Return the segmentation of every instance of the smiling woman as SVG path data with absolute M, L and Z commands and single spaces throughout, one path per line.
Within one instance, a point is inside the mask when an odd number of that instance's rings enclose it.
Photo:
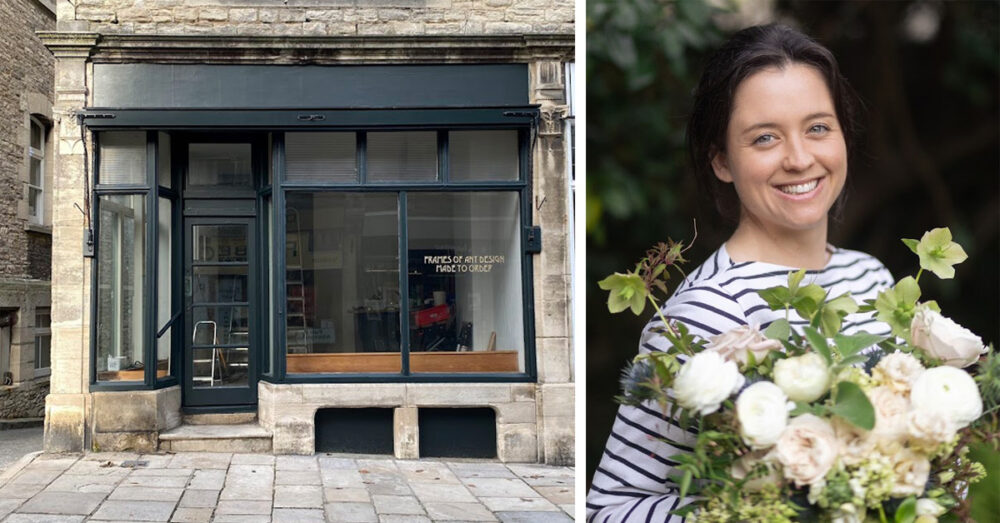
M 750 27 L 737 33 L 710 59 L 696 89 L 694 106 L 688 125 L 688 149 L 700 184 L 713 198 L 719 213 L 737 223 L 733 235 L 683 281 L 660 311 L 666 320 L 684 323 L 694 335 L 721 346 L 733 329 L 740 328 L 752 335 L 786 313 L 772 311 L 756 291 L 786 283 L 788 272 L 806 268 L 807 281 L 821 286 L 831 297 L 849 293 L 857 302 L 873 298 L 894 280 L 881 262 L 867 254 L 834 247 L 827 243 L 828 215 L 840 205 L 857 128 L 854 117 L 855 98 L 831 53 L 812 39 L 783 25 Z M 696 433 L 679 427 L 660 405 L 621 406 L 586 502 L 590 521 L 683 521 L 671 512 L 686 503 L 673 479 L 677 474 L 677 454 L 691 451 Z M 647 324 L 640 339 L 640 353 L 669 350 L 670 342 L 658 334 L 663 326 L 658 314 Z M 866 315 L 852 314 L 846 316 L 842 332 L 848 335 L 863 331 L 875 334 L 889 334 L 889 326 Z M 793 311 L 788 318 L 794 327 L 808 322 Z M 720 383 L 689 384 L 692 390 L 709 390 Z

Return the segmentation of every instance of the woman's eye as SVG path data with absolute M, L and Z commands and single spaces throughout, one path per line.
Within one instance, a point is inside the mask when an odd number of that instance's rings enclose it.
M 821 134 L 830 131 L 830 127 L 825 124 L 816 124 L 810 127 L 809 132 Z
M 753 142 L 754 145 L 764 145 L 772 143 L 775 139 L 775 136 L 771 134 L 765 134 L 756 138 Z

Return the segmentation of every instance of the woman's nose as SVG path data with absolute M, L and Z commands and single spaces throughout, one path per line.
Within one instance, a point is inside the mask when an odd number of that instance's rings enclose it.
M 815 159 L 807 147 L 803 139 L 799 138 L 791 138 L 786 143 L 786 155 L 783 162 L 783 167 L 786 171 L 795 172 L 805 171 L 814 163 Z

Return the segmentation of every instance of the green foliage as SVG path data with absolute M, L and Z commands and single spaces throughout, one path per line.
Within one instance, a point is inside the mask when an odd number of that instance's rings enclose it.
M 629 272 L 624 274 L 616 273 L 598 282 L 599 287 L 610 292 L 607 302 L 609 311 L 614 314 L 629 309 L 637 316 L 643 312 L 648 296 L 648 292 L 641 278 L 637 272 Z
M 911 239 L 903 239 L 904 243 L 915 253 L 919 256 L 921 269 L 930 271 L 942 279 L 950 279 L 954 277 L 955 271 L 953 266 L 966 260 L 968 257 L 963 248 L 957 243 L 952 241 L 952 233 L 948 227 L 932 229 L 924 234 L 919 242 Z
M 907 498 L 900 504 L 896 510 L 894 519 L 895 523 L 912 523 L 916 518 L 916 498 L 911 496 Z
M 865 430 L 873 430 L 875 422 L 875 414 L 874 409 L 864 392 L 858 385 L 847 381 L 838 382 L 835 392 L 835 403 L 829 410 L 854 425 Z
M 877 318 L 890 326 L 894 335 L 909 340 L 910 332 L 910 327 L 921 292 L 919 285 L 913 277 L 907 276 L 899 281 L 893 288 L 884 290 L 879 293 L 874 305 L 877 312 Z

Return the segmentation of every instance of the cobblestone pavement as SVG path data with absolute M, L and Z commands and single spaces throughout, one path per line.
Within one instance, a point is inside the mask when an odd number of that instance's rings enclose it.
M 528 464 L 505 464 L 481 461 L 409 461 L 380 458 L 331 455 L 305 456 L 277 456 L 257 454 L 205 453 L 154 454 L 100 453 L 83 455 L 39 455 L 18 471 L 18 463 L 0 477 L 0 519 L 3 523 L 105 521 L 238 522 L 405 522 L 450 521 L 550 522 L 572 521 L 574 498 L 574 468 Z

